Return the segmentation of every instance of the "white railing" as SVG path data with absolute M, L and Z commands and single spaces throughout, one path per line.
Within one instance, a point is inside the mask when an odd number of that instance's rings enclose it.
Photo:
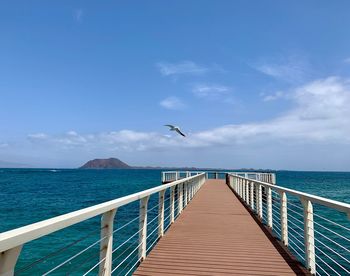
M 13 275 L 17 270 L 15 266 L 22 249 L 23 245 L 34 240 L 74 225 L 92 218 L 101 215 L 101 226 L 98 230 L 100 233 L 100 238 L 75 254 L 68 257 L 45 272 L 40 274 L 47 275 L 57 271 L 67 265 L 72 263 L 72 261 L 95 246 L 99 246 L 97 253 L 99 257 L 98 261 L 86 271 L 85 275 L 99 268 L 99 275 L 110 275 L 119 269 L 124 269 L 123 274 L 128 270 L 127 274 L 131 272 L 139 262 L 146 258 L 147 253 L 155 244 L 186 206 L 205 182 L 206 176 L 204 173 L 196 173 L 196 175 L 187 177 L 173 182 L 140 192 L 83 209 L 26 226 L 5 232 L 0 234 L 0 276 L 6 276 Z M 115 220 L 118 208 L 139 201 L 139 215 L 135 218 L 114 230 Z M 113 237 L 116 232 L 120 231 L 137 220 L 139 222 L 137 231 L 127 239 L 114 248 L 113 245 Z M 52 253 L 37 260 L 23 268 L 19 268 L 17 272 L 22 272 L 44 261 L 49 257 L 61 252 L 83 240 L 81 239 Z M 148 204 L 150 196 L 158 194 L 158 204 L 149 209 Z M 148 214 L 153 210 L 157 210 L 158 207 L 158 214 L 152 219 L 148 221 Z M 155 238 L 152 242 L 148 242 L 151 237 Z M 153 225 L 155 229 L 147 229 Z M 117 261 L 116 267 L 112 265 Z M 167 195 L 167 203 L 164 202 Z M 164 216 L 167 211 L 168 217 Z M 115 257 L 116 253 L 120 253 L 119 255 Z M 123 250 L 121 253 L 117 251 Z
M 198 171 L 166 171 L 162 172 L 162 182 L 165 183 L 166 183 L 182 179 L 197 175 L 198 175 L 204 172 Z
M 274 173 L 251 172 L 236 172 L 216 171 L 205 171 L 207 178 L 218 179 L 225 179 L 226 175 L 229 174 L 233 174 L 241 176 L 248 178 L 262 181 L 274 184 L 276 183 L 276 178 Z M 164 171 L 166 172 L 162 172 L 162 183 L 166 183 L 174 181 L 199 174 L 205 172 L 203 171 Z
M 350 226 L 348 218 L 350 217 L 350 204 L 340 202 L 282 187 L 258 180 L 248 178 L 234 173 L 230 173 L 228 179 L 228 184 L 249 208 L 256 214 L 261 221 L 273 230 L 273 232 L 308 269 L 312 274 L 323 275 L 350 275 Z

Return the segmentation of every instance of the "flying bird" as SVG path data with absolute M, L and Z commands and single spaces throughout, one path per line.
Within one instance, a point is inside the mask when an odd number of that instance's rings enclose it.
M 186 137 L 186 136 L 185 134 L 181 132 L 180 128 L 178 126 L 168 125 L 163 125 L 166 126 L 170 128 L 169 130 L 172 131 L 176 131 L 176 132 L 184 137 Z

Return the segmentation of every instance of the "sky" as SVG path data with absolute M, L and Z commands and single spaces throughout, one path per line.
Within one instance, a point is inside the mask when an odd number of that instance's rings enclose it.
M 116 157 L 131 165 L 148 166 L 186 166 L 232 168 L 268 168 L 273 169 L 350 171 L 350 1 L 344 1 L 129 1 L 14 1 L 1 1 L 0 12 L 0 161 L 24 164 L 35 167 L 75 168 L 94 158 Z M 163 124 L 177 124 L 188 137 L 183 137 L 169 131 Z

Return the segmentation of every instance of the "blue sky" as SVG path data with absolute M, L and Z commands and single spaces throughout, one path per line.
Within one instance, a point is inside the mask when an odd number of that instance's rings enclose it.
M 76 167 L 90 158 L 115 156 L 133 165 L 200 166 L 235 168 L 245 167 L 308 170 L 350 170 L 350 32 L 349 1 L 198 1 L 4 1 L 0 6 L 0 160 L 27 164 L 40 167 Z M 169 132 L 163 125 L 168 123 L 179 125 L 188 136 L 183 138 Z

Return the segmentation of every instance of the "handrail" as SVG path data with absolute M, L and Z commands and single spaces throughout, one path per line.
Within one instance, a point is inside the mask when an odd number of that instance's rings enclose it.
M 23 244 L 86 220 L 102 214 L 101 227 L 101 236 L 105 237 L 101 242 L 101 248 L 105 248 L 105 253 L 99 256 L 103 260 L 102 264 L 105 270 L 106 265 L 111 265 L 110 260 L 107 255 L 111 254 L 112 250 L 109 251 L 108 247 L 112 246 L 111 237 L 113 237 L 113 222 L 116 210 L 120 207 L 139 200 L 140 202 L 140 230 L 142 230 L 140 234 L 140 241 L 143 245 L 139 250 L 139 255 L 144 259 L 146 254 L 145 250 L 146 242 L 145 232 L 147 228 L 147 205 L 149 197 L 154 194 L 159 193 L 159 202 L 158 211 L 160 217 L 158 221 L 160 230 L 158 235 L 162 236 L 164 231 L 164 195 L 166 190 L 170 188 L 172 204 L 171 213 L 173 217 L 172 223 L 175 217 L 174 212 L 174 188 L 177 187 L 178 195 L 178 215 L 203 184 L 206 176 L 204 172 L 198 174 L 139 192 L 89 207 L 72 212 L 8 231 L 0 233 L 0 275 L 12 275 L 14 271 L 14 267 L 22 248 Z M 110 275 L 110 269 L 106 271 L 106 275 Z
M 310 200 L 311 202 L 319 204 L 345 213 L 350 217 L 350 204 L 322 197 L 291 189 L 283 187 L 277 185 L 273 185 L 262 181 L 250 179 L 248 180 L 251 181 L 261 185 L 265 187 L 269 187 L 277 191 L 281 192 L 285 192 L 295 196 L 300 197 L 307 200 Z M 231 175 L 241 179 L 247 179 L 245 178 L 231 173 L 228 175 Z
M 238 171 L 234 172 L 230 171 L 219 171 L 215 170 L 201 171 L 196 171 L 190 170 L 186 171 L 163 171 L 162 174 L 162 182 L 165 183 L 169 183 L 169 182 L 177 180 L 191 176 L 194 174 L 205 173 L 209 179 L 209 175 L 214 175 L 214 178 L 221 178 L 218 176 L 225 176 L 229 174 L 234 174 L 239 176 L 243 175 L 248 178 L 251 176 L 255 177 L 255 179 L 263 181 L 274 184 L 276 182 L 276 178 L 275 173 L 269 172 L 265 172 L 243 171 Z
M 292 253 L 298 255 L 312 274 L 321 274 L 315 269 L 319 269 L 327 274 L 326 270 L 329 269 L 333 272 L 340 275 L 335 269 L 335 267 L 339 268 L 346 276 L 350 272 L 342 262 L 350 263 L 349 258 L 349 250 L 343 250 L 348 245 L 341 245 L 332 239 L 332 235 L 342 239 L 350 245 L 350 240 L 343 235 L 350 233 L 350 228 L 347 227 L 322 216 L 314 213 L 313 204 L 315 203 L 346 214 L 350 219 L 350 204 L 302 192 L 272 184 L 256 179 L 252 179 L 238 175 L 235 173 L 228 173 L 228 184 L 249 208 L 258 216 L 260 220 L 275 232 L 280 238 L 284 245 L 292 249 Z M 313 219 L 315 218 L 322 219 L 332 226 L 332 230 Z M 298 198 L 301 202 L 292 201 L 288 200 L 287 194 Z M 339 252 L 328 245 L 329 241 L 338 246 Z M 305 246 L 303 250 L 295 243 L 296 241 Z M 337 227 L 346 232 L 340 233 L 335 232 Z M 331 263 L 331 265 L 322 259 L 324 255 Z M 300 216 L 298 218 L 294 217 L 294 213 Z M 320 232 L 316 229 L 321 226 Z M 327 256 L 326 250 L 331 253 Z M 327 267 L 321 267 L 324 263 Z M 319 256 L 320 252 L 323 256 Z

